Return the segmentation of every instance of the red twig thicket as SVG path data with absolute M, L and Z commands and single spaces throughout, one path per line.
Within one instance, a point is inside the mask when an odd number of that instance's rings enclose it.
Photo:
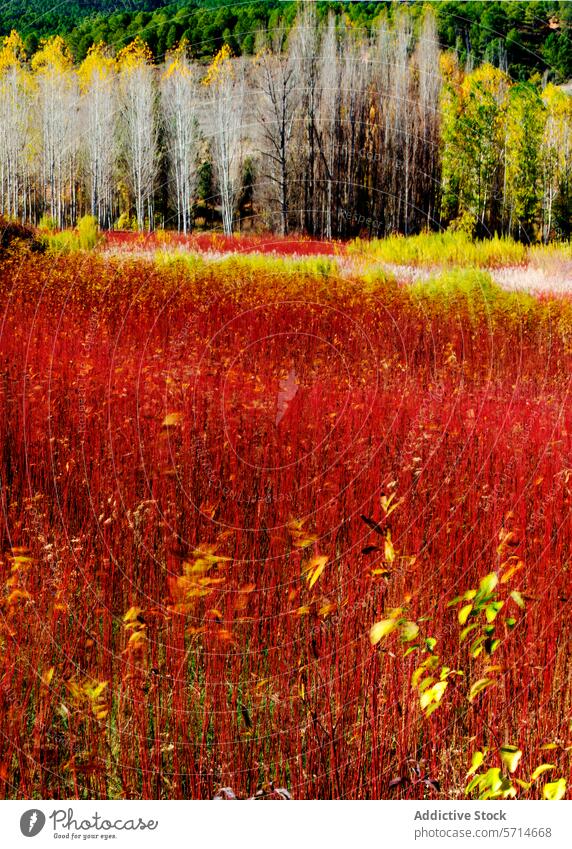
M 0 791 L 5 797 L 110 798 L 243 798 L 276 792 L 286 798 L 357 798 L 462 796 L 472 751 L 511 742 L 524 750 L 522 765 L 536 766 L 549 743 L 551 759 L 567 777 L 570 711 L 570 590 L 572 413 L 569 397 L 572 314 L 569 302 L 512 297 L 443 300 L 387 281 L 371 284 L 309 271 L 286 272 L 241 262 L 191 267 L 85 254 L 59 257 L 38 254 L 7 259 L 0 268 L 0 464 L 2 509 L 0 579 Z M 447 604 L 511 557 L 526 610 L 494 656 L 495 684 L 470 701 L 465 684 L 474 663 L 460 642 L 457 610 Z M 410 679 L 414 661 L 387 639 L 372 647 L 369 628 L 406 602 L 411 620 L 428 622 L 441 656 L 466 675 L 452 681 L 438 710 L 426 717 Z

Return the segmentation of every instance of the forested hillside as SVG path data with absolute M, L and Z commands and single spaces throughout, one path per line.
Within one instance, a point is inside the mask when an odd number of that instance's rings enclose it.
M 292 1 L 270 0 L 236 3 L 218 0 L 90 0 L 8 0 L 0 9 L 0 36 L 15 28 L 23 35 L 27 51 L 34 52 L 42 38 L 56 34 L 64 35 L 76 61 L 83 61 L 91 45 L 100 41 L 122 47 L 138 34 L 146 41 L 155 56 L 160 58 L 184 38 L 192 45 L 195 58 L 208 59 L 226 42 L 236 54 L 253 53 L 256 33 L 261 28 L 274 27 L 281 18 L 288 28 L 294 21 L 297 3 Z M 461 2 L 457 0 L 438 0 L 430 5 L 436 13 L 439 38 L 443 46 L 456 49 L 462 62 L 468 58 L 474 63 L 489 61 L 507 71 L 515 78 L 526 79 L 534 72 L 548 72 L 552 80 L 559 82 L 572 76 L 572 4 L 563 0 L 521 0 L 505 2 Z M 392 2 L 317 2 L 318 16 L 325 17 L 330 9 L 343 16 L 354 25 L 370 29 L 381 15 L 393 16 L 406 4 L 414 18 L 419 19 L 426 4 L 418 2 Z
M 75 62 L 61 36 L 53 36 L 29 57 L 17 33 L 4 38 L 0 51 L 0 213 L 35 223 L 46 215 L 61 227 L 73 224 L 88 211 L 105 227 L 179 227 L 222 225 L 227 234 L 247 219 L 259 228 L 325 237 L 377 236 L 449 227 L 480 235 L 503 234 L 529 241 L 569 238 L 572 225 L 572 96 L 538 74 L 523 83 L 489 61 L 469 67 L 450 51 L 440 51 L 435 17 L 430 10 L 419 22 L 405 15 L 379 19 L 369 32 L 352 26 L 340 15 L 320 19 L 311 4 L 304 4 L 287 36 L 281 26 L 260 33 L 256 57 L 236 57 L 225 44 L 208 65 L 198 61 L 185 40 L 165 57 L 155 56 L 140 37 L 122 48 L 98 43 L 81 63 Z

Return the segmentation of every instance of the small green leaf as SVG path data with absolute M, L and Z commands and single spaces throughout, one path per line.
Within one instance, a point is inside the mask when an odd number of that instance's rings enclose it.
M 486 606 L 485 611 L 485 616 L 488 623 L 493 622 L 504 605 L 504 601 L 497 601 L 495 602 L 491 602 Z
M 479 595 L 484 596 L 489 596 L 494 590 L 498 583 L 498 579 L 497 574 L 493 572 L 486 576 L 480 581 L 479 588 Z
M 462 630 L 459 637 L 460 642 L 463 642 L 469 634 L 474 630 L 479 627 L 479 623 L 475 622 Z
M 479 786 L 481 778 L 481 776 L 477 775 L 471 780 L 465 789 L 466 796 Z
M 496 793 L 502 786 L 503 782 L 499 768 L 495 767 L 490 769 L 482 776 L 481 785 L 484 788 L 488 788 L 492 793 Z
M 471 762 L 471 766 L 465 777 L 468 777 L 474 773 L 480 767 L 484 760 L 484 754 L 482 751 L 478 751 L 473 754 Z
M 516 591 L 512 591 L 510 594 L 511 599 L 521 608 L 525 608 L 525 602 L 520 592 Z
M 472 657 L 477 658 L 482 652 L 484 647 L 483 644 L 486 638 L 485 635 L 481 635 L 472 643 L 469 650 Z

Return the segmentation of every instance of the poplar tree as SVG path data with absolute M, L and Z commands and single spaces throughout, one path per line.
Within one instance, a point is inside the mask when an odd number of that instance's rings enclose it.
M 35 76 L 37 119 L 41 128 L 40 181 L 44 199 L 44 207 L 59 227 L 64 227 L 67 221 L 75 224 L 76 212 L 76 192 L 78 171 L 79 125 L 78 117 L 79 105 L 78 84 L 71 56 L 61 36 L 55 36 L 47 41 L 32 58 L 31 66 Z
M 123 152 L 126 165 L 126 174 L 134 202 L 138 229 L 144 229 L 146 216 L 149 230 L 153 228 L 154 211 L 153 202 L 154 189 L 157 172 L 157 145 L 158 139 L 156 113 L 157 89 L 155 69 L 152 64 L 152 54 L 145 43 L 138 36 L 134 41 L 121 51 L 118 56 L 120 109 Z
M 6 37 L 0 50 L 0 211 L 9 217 L 20 217 L 24 221 L 31 217 L 29 166 L 31 156 L 32 132 L 32 119 L 31 102 L 33 90 L 31 78 L 24 64 L 25 57 L 23 41 L 15 31 Z
M 279 28 L 269 35 L 267 44 L 263 45 L 255 59 L 255 81 L 257 101 L 256 118 L 259 129 L 258 151 L 263 161 L 262 177 L 270 188 L 271 204 L 278 209 L 279 231 L 283 236 L 289 232 L 290 218 L 292 155 L 292 140 L 299 93 L 297 89 L 293 55 L 286 49 L 284 28 Z
M 233 231 L 234 216 L 240 185 L 242 158 L 242 142 L 245 81 L 242 69 L 231 61 L 229 48 L 225 45 L 214 58 L 203 81 L 206 98 L 208 125 L 208 132 L 211 139 L 214 169 L 221 201 L 221 210 L 224 234 L 231 235 Z
M 110 228 L 112 221 L 113 197 L 113 178 L 116 161 L 117 101 L 117 73 L 116 62 L 103 44 L 98 44 L 90 49 L 86 58 L 78 70 L 81 93 L 82 149 L 84 153 L 87 193 L 90 199 L 90 213 L 97 218 L 101 226 Z
M 168 55 L 161 81 L 161 102 L 163 119 L 165 128 L 166 146 L 177 216 L 177 224 L 179 231 L 186 233 L 190 231 L 192 224 L 192 210 L 197 182 L 198 166 L 198 150 L 200 137 L 198 116 L 199 108 L 198 75 L 197 70 L 189 63 L 184 42 L 179 48 Z

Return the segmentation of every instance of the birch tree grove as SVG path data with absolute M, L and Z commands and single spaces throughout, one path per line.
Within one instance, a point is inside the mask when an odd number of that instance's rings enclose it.
M 71 57 L 61 37 L 57 36 L 48 41 L 32 58 L 32 69 L 35 73 L 37 114 L 41 130 L 41 185 L 44 195 L 44 207 L 59 227 L 64 227 L 67 219 L 75 224 L 76 213 L 77 157 L 80 135 L 78 118 L 79 98 L 77 77 L 74 71 Z
M 117 53 L 98 43 L 77 68 L 61 36 L 48 39 L 29 57 L 17 32 L 0 41 L 0 213 L 36 224 L 48 216 L 59 226 L 74 226 L 79 215 L 90 212 L 102 226 L 174 226 L 188 234 L 196 222 L 209 221 L 229 235 L 244 224 L 246 206 L 258 228 L 330 239 L 418 232 L 424 228 L 461 227 L 478 236 L 509 234 L 523 240 L 569 238 L 572 227 L 572 98 L 566 89 L 536 78 L 516 83 L 503 69 L 486 62 L 469 70 L 452 51 L 441 50 L 431 8 L 418 17 L 401 8 L 389 15 L 381 11 L 370 31 L 356 27 L 344 15 L 324 14 L 316 4 L 301 4 L 289 31 L 279 18 L 270 31 L 257 33 L 258 51 L 252 60 L 235 56 L 224 44 L 205 71 L 193 59 L 193 47 L 184 41 L 158 62 L 140 37 Z M 214 185 L 206 189 L 204 175 L 213 173 Z
M 173 185 L 178 227 L 179 231 L 186 233 L 191 229 L 195 187 L 196 187 L 200 137 L 198 120 L 199 106 L 198 73 L 189 62 L 183 46 L 169 56 L 161 81 L 161 99 L 163 118 L 165 126 L 167 151 L 171 170 L 171 181 Z
M 6 40 L 0 52 L 0 210 L 5 216 L 17 218 L 21 216 L 25 220 L 28 216 L 28 204 L 29 178 L 26 159 L 31 137 L 31 110 L 32 80 L 24 64 L 24 46 L 19 36 L 13 32 Z
M 156 104 L 157 98 L 155 73 L 150 52 L 144 42 L 137 38 L 118 55 L 119 73 L 119 87 L 123 149 L 126 166 L 126 174 L 133 195 L 138 228 L 143 230 L 146 216 L 150 230 L 153 226 L 153 199 L 155 180 L 157 173 L 157 133 Z
M 113 195 L 113 179 L 116 154 L 115 138 L 117 115 L 117 89 L 116 62 L 103 45 L 98 45 L 91 49 L 78 71 L 82 96 L 81 101 L 82 136 L 91 215 L 95 216 L 102 227 L 110 227 L 112 223 Z
M 224 47 L 215 58 L 203 82 L 207 93 L 208 113 L 211 121 L 208 132 L 212 139 L 212 157 L 220 195 L 223 228 L 225 235 L 232 235 L 236 201 L 240 187 L 240 177 L 242 161 L 242 141 L 245 82 L 242 68 L 233 66 L 228 52 Z
M 300 175 L 300 183 L 303 193 L 298 201 L 299 211 L 299 227 L 314 236 L 316 230 L 316 201 L 315 197 L 316 181 L 316 128 L 319 76 L 318 60 L 319 42 L 319 31 L 315 10 L 312 5 L 307 5 L 303 9 L 295 25 L 291 38 L 291 48 L 296 72 L 296 83 L 300 99 L 300 117 L 296 142 L 298 151 L 297 168 Z
M 414 56 L 414 84 L 412 102 L 413 121 L 411 126 L 412 142 L 412 161 L 416 168 L 413 200 L 411 206 L 412 211 L 411 224 L 414 230 L 424 226 L 430 228 L 439 221 L 436 209 L 438 198 L 437 176 L 439 172 L 440 116 L 440 98 L 442 87 L 439 46 L 435 19 L 432 14 L 425 14 Z

